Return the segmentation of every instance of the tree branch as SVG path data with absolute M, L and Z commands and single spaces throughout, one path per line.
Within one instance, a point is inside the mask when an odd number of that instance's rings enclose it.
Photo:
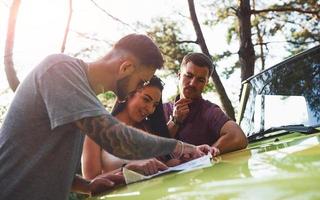
M 20 82 L 17 76 L 14 66 L 13 57 L 12 59 L 13 53 L 14 42 L 15 34 L 15 29 L 18 12 L 21 2 L 21 0 L 14 0 L 10 8 L 10 13 L 8 21 L 7 35 L 5 47 L 4 58 L 5 71 L 10 88 L 11 88 L 14 92 L 20 83 Z
M 113 44 L 113 42 L 111 42 L 101 39 L 90 36 L 88 34 L 79 32 L 75 32 L 77 35 L 83 38 L 93 41 L 99 42 L 103 42 L 110 46 L 110 48 Z
M 267 46 L 268 44 L 277 43 L 287 43 L 296 44 L 300 45 L 307 44 L 315 43 L 317 41 L 310 41 L 300 42 L 289 40 L 285 40 L 287 41 L 272 41 L 260 43 L 258 42 L 253 45 L 255 46 L 262 45 Z
M 237 16 L 238 11 L 239 10 L 233 7 L 229 7 L 226 9 L 230 9 L 234 11 L 234 15 L 235 13 Z
M 112 15 L 99 5 L 93 0 L 90 0 L 95 6 L 108 16 L 114 20 L 128 27 L 134 31 L 136 32 L 138 31 L 127 23 L 124 22 L 118 18 Z
M 69 0 L 69 13 L 67 23 L 65 30 L 64 38 L 62 44 L 61 49 L 61 53 L 64 53 L 65 48 L 68 35 L 70 26 L 70 24 L 72 16 L 73 9 L 72 4 L 72 0 Z
M 184 40 L 180 41 L 175 41 L 174 43 L 178 44 L 187 43 L 199 44 L 198 41 L 187 40 Z
M 315 15 L 319 18 L 319 16 L 320 10 L 304 10 L 300 8 L 282 7 L 284 8 L 274 8 L 258 10 L 251 10 L 251 13 L 254 14 L 264 13 L 271 12 L 297 12 L 306 14 L 310 14 Z

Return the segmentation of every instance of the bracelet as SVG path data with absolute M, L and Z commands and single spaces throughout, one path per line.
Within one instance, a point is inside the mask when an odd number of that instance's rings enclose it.
M 128 164 L 126 163 L 125 163 L 121 165 L 121 172 L 123 172 L 123 168 Z
M 184 150 L 184 143 L 183 142 L 178 140 L 178 142 L 180 145 L 181 146 L 180 151 L 177 157 L 175 154 L 176 153 L 173 153 L 169 154 L 171 158 L 175 158 L 178 159 L 182 157 Z
M 178 158 L 181 158 L 184 152 L 184 143 L 181 141 L 179 141 L 181 145 L 181 150 L 180 154 Z
M 179 122 L 177 119 L 177 118 L 172 115 L 170 115 L 170 119 L 174 124 L 175 125 L 178 127 L 180 127 L 182 124 L 182 122 Z

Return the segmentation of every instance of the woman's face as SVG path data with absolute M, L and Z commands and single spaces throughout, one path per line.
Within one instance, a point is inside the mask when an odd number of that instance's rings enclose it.
M 138 123 L 145 119 L 148 116 L 154 112 L 156 107 L 159 103 L 161 98 L 161 92 L 159 88 L 152 86 L 147 86 L 137 91 L 133 96 L 128 99 L 127 106 L 126 110 L 127 110 L 129 117 L 133 122 Z

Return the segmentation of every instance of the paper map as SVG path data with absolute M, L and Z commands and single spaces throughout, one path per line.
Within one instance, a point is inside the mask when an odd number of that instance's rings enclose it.
M 146 176 L 130 170 L 125 168 L 123 168 L 123 173 L 125 180 L 126 184 L 127 184 L 152 178 L 156 176 L 158 176 L 162 174 L 174 171 L 180 171 L 189 170 L 200 167 L 205 166 L 211 165 L 211 161 L 209 160 L 213 157 L 209 154 L 196 159 L 195 159 L 179 165 L 173 167 L 169 167 L 168 169 L 163 171 L 159 171 L 158 173 L 152 175 Z

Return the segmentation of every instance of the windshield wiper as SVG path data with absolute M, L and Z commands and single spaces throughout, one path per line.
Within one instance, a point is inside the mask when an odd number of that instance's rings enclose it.
M 274 136 L 278 136 L 282 134 L 285 134 L 291 132 L 298 132 L 306 134 L 311 134 L 317 132 L 319 132 L 319 130 L 315 129 L 315 127 L 319 127 L 320 124 L 319 124 L 312 126 L 306 126 L 302 124 L 297 124 L 299 125 L 289 125 L 274 127 L 272 127 L 266 130 L 264 130 L 255 134 L 250 135 L 248 138 L 249 142 L 259 140 L 265 138 Z M 286 132 L 278 133 L 280 134 L 269 135 L 267 134 L 276 131 L 280 131 L 282 130 Z

